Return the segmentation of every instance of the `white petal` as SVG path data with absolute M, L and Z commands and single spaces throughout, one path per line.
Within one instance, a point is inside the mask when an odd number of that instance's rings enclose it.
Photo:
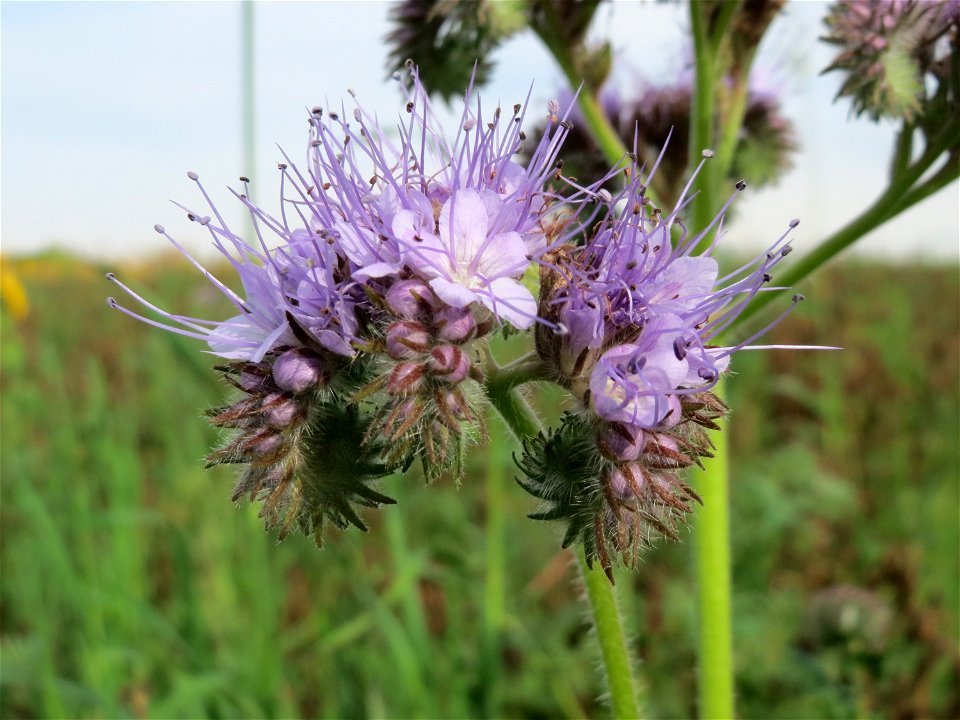
M 439 219 L 439 233 L 444 245 L 457 265 L 469 265 L 482 249 L 487 234 L 488 224 L 487 212 L 479 193 L 473 190 L 458 190 L 443 206 Z
M 517 328 L 522 330 L 527 328 L 533 323 L 537 313 L 537 303 L 532 294 L 524 285 L 514 279 L 503 277 L 493 280 L 487 285 L 477 290 L 478 299 L 499 318 L 508 322 Z
M 452 307 L 457 308 L 466 307 L 478 299 L 477 294 L 460 284 L 446 280 L 442 278 L 433 278 L 429 283 L 438 297 Z

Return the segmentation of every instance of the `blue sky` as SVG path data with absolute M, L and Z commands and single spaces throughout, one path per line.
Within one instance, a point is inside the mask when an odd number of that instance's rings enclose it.
M 161 222 L 201 255 L 206 241 L 168 200 L 196 204 L 196 188 L 185 176 L 187 169 L 200 173 L 228 220 L 242 217 L 225 186 L 254 171 L 242 165 L 240 112 L 240 5 L 232 2 L 124 3 L 3 2 L 0 8 L 0 72 L 2 153 L 0 246 L 5 253 L 29 252 L 50 245 L 69 247 L 96 258 L 136 257 L 167 247 L 151 226 Z M 802 219 L 796 246 L 801 253 L 866 206 L 882 191 L 893 128 L 850 119 L 846 103 L 830 104 L 839 80 L 819 74 L 831 51 L 817 41 L 825 2 L 792 2 L 765 42 L 759 61 L 783 92 L 786 112 L 798 126 L 802 147 L 795 169 L 773 190 L 749 192 L 739 199 L 736 221 L 730 226 L 729 243 L 745 249 L 766 246 L 794 216 Z M 384 65 L 388 2 L 278 2 L 256 4 L 256 198 L 268 207 L 275 207 L 277 145 L 302 158 L 306 135 L 304 108 L 339 100 L 352 87 L 366 106 L 386 118 L 403 108 L 394 84 L 385 79 Z M 630 66 L 620 79 L 673 77 L 684 55 L 684 12 L 674 4 L 617 3 L 601 8 L 592 32 L 612 39 L 620 61 Z M 892 256 L 959 257 L 957 183 L 875 233 L 860 245 L 862 251 Z M 534 80 L 534 102 L 544 103 L 562 87 L 561 74 L 534 38 L 527 33 L 512 40 L 496 54 L 497 70 L 482 94 L 509 104 L 522 99 Z

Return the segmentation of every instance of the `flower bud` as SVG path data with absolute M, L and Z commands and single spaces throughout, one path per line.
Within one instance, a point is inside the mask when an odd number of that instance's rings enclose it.
M 425 327 L 421 323 L 409 320 L 394 323 L 388 327 L 386 334 L 386 345 L 387 353 L 393 358 L 399 360 L 409 359 L 420 353 L 428 351 L 433 343 L 432 338 Z
M 261 374 L 259 365 L 254 372 L 247 370 L 240 372 L 236 381 L 240 388 L 251 394 L 269 390 L 272 386 L 270 379 L 270 372 L 269 368 L 265 369 Z
M 618 468 L 612 468 L 609 473 L 608 480 L 610 489 L 615 496 L 627 500 L 639 498 L 642 494 L 646 479 L 642 469 L 635 463 L 630 463 Z
M 295 348 L 285 352 L 278 357 L 273 366 L 273 380 L 280 389 L 295 393 L 301 393 L 327 381 L 327 369 L 323 358 L 316 353 L 306 348 Z
M 265 397 L 263 404 L 264 416 L 267 422 L 274 427 L 279 428 L 284 428 L 290 426 L 297 420 L 300 413 L 299 403 L 291 397 L 278 394 Z
M 475 337 L 477 330 L 477 325 L 472 311 L 468 308 L 458 308 L 446 307 L 436 312 L 434 321 L 438 331 L 438 335 L 440 339 L 456 344 L 465 343 Z
M 393 395 L 400 395 L 409 394 L 415 392 L 421 384 L 426 371 L 425 367 L 421 364 L 413 362 L 401 362 L 394 367 L 391 372 L 386 385 L 387 392 Z
M 603 455 L 608 459 L 615 462 L 630 461 L 636 460 L 643 450 L 646 443 L 645 435 L 642 429 L 617 423 L 610 423 L 604 425 L 597 435 L 597 444 Z
M 460 348 L 453 345 L 439 345 L 432 350 L 429 365 L 431 373 L 450 383 L 455 384 L 464 380 L 468 377 L 470 370 L 470 361 Z
M 436 307 L 439 303 L 432 289 L 419 279 L 409 279 L 395 282 L 386 293 L 386 301 L 391 310 L 399 317 L 409 320 L 416 320 L 429 306 Z

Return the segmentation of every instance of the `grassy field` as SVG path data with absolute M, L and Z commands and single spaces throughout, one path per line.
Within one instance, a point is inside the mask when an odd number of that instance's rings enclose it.
M 66 256 L 8 261 L 3 285 L 2 366 L 2 589 L 0 611 L 0 715 L 11 717 L 605 717 L 596 658 L 569 555 L 558 551 L 558 528 L 525 519 L 535 502 L 514 485 L 510 443 L 495 423 L 490 451 L 477 450 L 464 485 L 392 478 L 385 484 L 400 506 L 366 514 L 372 532 L 333 535 L 322 551 L 297 536 L 278 544 L 262 527 L 255 508 L 230 506 L 231 469 L 202 470 L 202 457 L 217 438 L 200 414 L 225 396 L 198 344 L 150 329 L 107 309 L 102 298 L 113 291 L 98 269 Z M 739 713 L 749 718 L 960 717 L 958 538 L 960 289 L 957 268 L 850 265 L 837 266 L 803 289 L 810 300 L 773 334 L 778 341 L 843 345 L 843 353 L 743 353 L 729 388 L 732 407 L 735 630 Z M 646 689 L 648 717 L 692 716 L 696 682 L 692 542 L 654 549 L 636 572 L 619 572 L 618 583 Z M 122 274 L 166 306 L 201 315 L 227 312 L 182 261 L 161 259 Z

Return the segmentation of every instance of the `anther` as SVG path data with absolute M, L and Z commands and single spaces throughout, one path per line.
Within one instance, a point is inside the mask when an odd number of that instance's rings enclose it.
M 353 113 L 355 120 L 359 122 L 362 121 L 362 113 L 360 109 L 359 108 L 355 108 L 353 112 Z
M 715 155 L 714 151 L 710 149 L 704 149 L 702 152 L 702 157 L 708 159 L 713 158 Z
M 772 278 L 771 274 L 765 273 L 764 272 L 763 278 L 763 282 L 770 282 Z
M 798 226 L 800 222 L 800 218 L 795 218 L 790 221 L 789 226 L 789 227 L 794 228 Z
M 792 300 L 794 303 L 798 303 L 803 301 L 805 300 L 805 296 L 801 294 L 797 294 L 793 295 Z
M 319 118 L 320 117 L 322 117 L 323 113 L 324 112 L 322 107 L 318 106 L 312 108 L 311 113 Z
M 239 179 L 240 182 L 245 183 L 249 183 L 250 181 L 250 179 L 249 178 L 245 176 L 241 176 Z
M 187 177 L 191 180 L 196 181 L 198 180 L 198 175 L 197 173 L 192 171 L 188 171 L 187 173 Z
M 687 348 L 681 337 L 679 337 L 674 340 L 673 346 L 674 354 L 678 360 L 682 360 L 686 357 L 687 353 Z
M 698 369 L 698 376 L 704 380 L 710 382 L 716 379 L 717 376 L 716 371 L 711 368 L 703 367 Z
M 463 124 L 463 130 L 468 132 L 473 129 L 476 125 L 476 120 L 473 118 L 467 118 Z
M 284 163 L 278 163 L 277 166 L 279 170 L 283 171 L 287 169 L 287 165 Z
M 742 191 L 746 188 L 747 184 L 744 180 L 739 180 L 736 184 L 735 186 L 738 191 Z
M 522 108 L 522 104 L 518 103 L 513 105 L 513 111 L 515 115 L 519 114 Z
M 157 233 L 161 234 L 165 234 L 165 229 L 162 225 L 158 224 L 154 224 L 154 229 Z
M 789 245 L 787 245 L 781 249 L 780 254 L 783 258 L 784 257 L 793 251 L 793 247 Z
M 414 102 L 412 101 L 408 101 L 406 105 L 406 112 L 410 114 L 413 110 L 414 106 Z

